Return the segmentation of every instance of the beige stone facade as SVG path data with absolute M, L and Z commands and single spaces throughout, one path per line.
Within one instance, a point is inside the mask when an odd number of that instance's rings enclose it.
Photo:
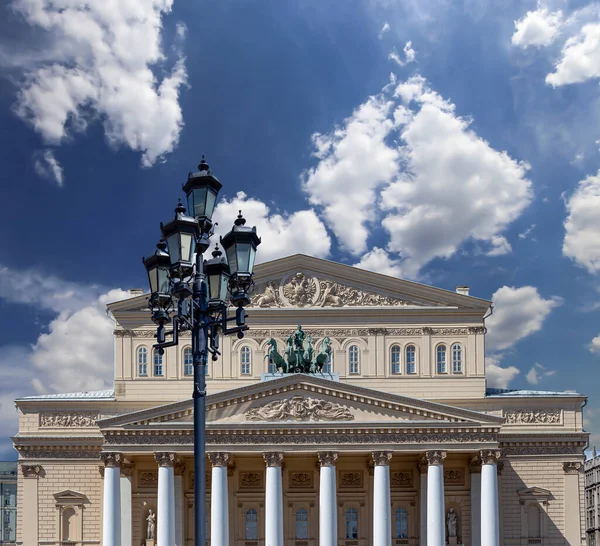
M 479 495 L 482 450 L 499 451 L 498 469 L 500 545 L 581 545 L 585 543 L 583 461 L 588 436 L 582 426 L 583 395 L 526 391 L 501 392 L 486 388 L 484 363 L 485 319 L 491 302 L 308 257 L 295 256 L 256 266 L 256 292 L 248 312 L 251 329 L 243 339 L 223 337 L 220 358 L 209 365 L 207 409 L 207 452 L 228 453 L 229 537 L 236 546 L 264 546 L 266 453 L 283 453 L 283 520 L 285 545 L 312 546 L 319 544 L 319 452 L 335 452 L 338 545 L 363 546 L 373 543 L 373 452 L 391 453 L 389 468 L 393 544 L 425 544 L 427 462 L 423 463 L 426 452 L 443 451 L 444 509 L 457 513 L 457 544 L 480 546 Z M 148 510 L 157 511 L 158 466 L 155 453 L 174 453 L 177 546 L 191 546 L 193 538 L 192 382 L 187 337 L 156 361 L 152 349 L 154 331 L 144 295 L 108 306 L 116 320 L 114 390 L 18 399 L 19 431 L 14 441 L 20 457 L 18 543 L 27 546 L 102 544 L 103 453 L 120 453 L 123 537 L 122 546 L 145 544 Z M 326 336 L 332 341 L 331 369 L 323 374 L 273 374 L 269 368 L 268 341 L 273 338 L 281 352 L 298 323 L 312 339 L 316 351 Z M 210 513 L 211 463 L 207 463 L 207 508 Z M 357 528 L 348 535 L 348 515 L 357 516 Z M 255 511 L 257 523 L 245 521 Z

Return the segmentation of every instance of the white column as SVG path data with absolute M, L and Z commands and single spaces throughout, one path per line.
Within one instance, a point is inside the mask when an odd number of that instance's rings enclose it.
M 427 546 L 445 546 L 445 507 L 444 490 L 443 461 L 446 456 L 446 452 L 442 451 L 427 451 L 426 456 L 428 463 L 427 486 Z
M 228 496 L 228 483 L 227 474 L 230 457 L 230 453 L 208 453 L 208 457 L 212 466 L 211 495 L 211 529 L 210 542 L 211 546 L 229 546 L 229 519 Z
M 159 463 L 158 476 L 157 522 L 156 525 L 157 546 L 172 546 L 175 542 L 175 506 L 174 483 L 174 465 L 176 461 L 175 453 L 155 453 L 155 459 Z
M 185 470 L 185 464 L 180 460 L 176 460 L 174 468 L 174 485 L 175 507 L 175 546 L 184 546 L 184 518 L 185 504 L 183 477 Z
M 103 517 L 103 546 L 121 546 L 121 529 L 120 496 L 120 473 L 121 455 L 118 453 L 101 453 L 101 459 L 105 466 L 104 473 Z
M 419 546 L 427 546 L 427 471 L 428 465 L 427 460 L 424 456 L 417 464 L 420 475 L 419 505 L 420 509 L 419 513 L 420 517 L 419 524 Z
M 121 546 L 132 546 L 132 472 L 134 467 L 133 463 L 125 462 L 121 464 L 120 487 L 121 517 Z
M 265 524 L 265 546 L 284 546 L 283 531 L 283 506 L 282 483 L 282 475 L 283 453 L 265 453 L 263 454 L 266 465 L 266 475 Z
M 499 521 L 498 498 L 497 465 L 497 460 L 500 455 L 500 451 L 494 450 L 480 451 L 480 457 L 482 462 L 481 477 L 481 546 L 499 546 Z
M 481 461 L 477 455 L 470 462 L 470 483 L 471 489 L 470 493 L 471 505 L 471 546 L 481 546 Z
M 392 452 L 373 452 L 371 455 L 375 465 L 374 470 L 373 511 L 373 546 L 391 546 L 391 504 L 390 481 L 390 463 L 392 456 Z
M 319 546 L 337 546 L 337 512 L 336 489 L 336 462 L 339 454 L 333 452 L 318 452 L 318 456 L 320 468 L 319 513 Z

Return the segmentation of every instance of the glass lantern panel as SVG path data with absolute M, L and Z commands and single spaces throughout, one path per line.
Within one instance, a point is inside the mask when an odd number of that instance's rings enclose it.
M 173 266 L 181 260 L 181 255 L 179 241 L 179 235 L 177 232 L 170 235 L 167 239 L 168 250 L 171 262 Z
M 217 197 L 217 193 L 216 193 L 210 188 L 207 193 L 206 200 L 205 214 L 208 218 L 212 218 L 213 210 L 214 212 L 215 202 Z
M 205 208 L 206 210 L 206 198 L 208 189 L 205 187 L 201 188 L 197 188 L 193 190 L 190 195 L 193 196 L 193 208 L 187 209 L 196 216 L 202 216 L 206 215 Z
M 220 295 L 219 299 L 223 300 L 221 301 L 226 301 L 227 297 L 228 289 L 228 280 L 229 280 L 227 275 L 221 275 L 220 280 L 221 280 L 220 291 Z
M 158 284 L 157 280 L 158 274 L 158 268 L 155 266 L 148 270 L 148 273 L 150 289 L 151 293 L 154 293 L 158 291 Z
M 189 262 L 191 263 L 192 261 L 194 249 L 194 242 L 192 234 L 182 232 L 180 235 L 181 241 L 181 255 L 182 261 Z
M 168 268 L 164 267 L 158 267 L 157 270 L 157 291 L 163 294 L 167 294 L 170 292 L 169 287 L 169 273 Z
M 214 300 L 220 299 L 219 289 L 220 285 L 219 281 L 221 275 L 215 274 L 210 276 L 209 274 L 208 279 L 209 299 Z
M 237 243 L 236 248 L 238 264 L 238 273 L 250 273 L 250 261 L 252 248 L 250 243 Z
M 226 249 L 227 258 L 231 274 L 236 274 L 238 271 L 238 266 L 236 250 L 236 245 L 232 245 L 232 246 Z

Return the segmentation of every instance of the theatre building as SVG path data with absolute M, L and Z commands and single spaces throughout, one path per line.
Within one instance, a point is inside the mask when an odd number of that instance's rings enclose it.
M 514 545 L 585 545 L 583 461 L 588 435 L 582 428 L 583 395 L 570 392 L 504 391 L 485 388 L 485 319 L 492 303 L 469 295 L 468 287 L 447 291 L 299 254 L 259 265 L 255 270 L 256 289 L 248 312 L 250 329 L 242 340 L 234 336 L 221 338 L 222 356 L 208 367 L 206 509 L 210 546 L 362 546 L 463 544 L 471 546 Z M 103 529 L 118 528 L 121 546 L 154 546 L 162 528 L 172 530 L 175 546 L 192 546 L 194 537 L 193 494 L 192 358 L 189 337 L 160 356 L 152 350 L 154 331 L 145 294 L 108 305 L 115 322 L 114 390 L 33 396 L 18 399 L 19 431 L 13 440 L 19 454 L 17 543 L 26 546 L 118 545 L 119 541 L 103 540 Z M 275 351 L 283 355 L 290 339 L 298 341 L 315 357 L 330 348 L 321 373 L 283 373 L 275 368 Z M 158 487 L 166 488 L 174 503 L 158 503 Z M 267 541 L 264 533 L 274 531 L 279 540 Z

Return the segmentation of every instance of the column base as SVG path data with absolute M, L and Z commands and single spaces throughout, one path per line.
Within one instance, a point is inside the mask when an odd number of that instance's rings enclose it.
M 155 539 L 146 539 L 145 544 L 145 546 L 155 546 Z
M 449 536 L 448 541 L 449 546 L 455 546 L 458 544 L 457 537 L 450 537 Z

